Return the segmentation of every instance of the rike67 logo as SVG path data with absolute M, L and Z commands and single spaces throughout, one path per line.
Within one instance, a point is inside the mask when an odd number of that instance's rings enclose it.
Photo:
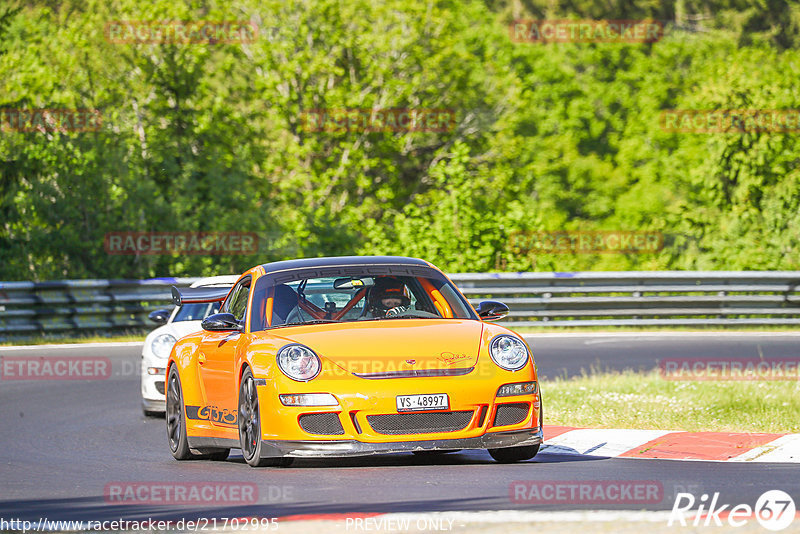
M 740 504 L 733 506 L 719 503 L 719 492 L 715 492 L 709 501 L 709 494 L 703 494 L 698 501 L 691 493 L 678 493 L 667 523 L 668 527 L 676 523 L 681 526 L 687 526 L 688 522 L 693 526 L 722 526 L 725 521 L 732 527 L 738 527 L 746 525 L 749 521 L 755 518 L 761 526 L 770 531 L 780 531 L 789 526 L 795 518 L 796 508 L 792 497 L 782 490 L 771 490 L 762 494 L 757 500 L 754 508 L 747 504 Z M 697 503 L 697 509 L 693 509 Z

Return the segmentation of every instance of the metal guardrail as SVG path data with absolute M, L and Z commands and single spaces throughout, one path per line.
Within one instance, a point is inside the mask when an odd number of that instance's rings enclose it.
M 592 326 L 779 325 L 800 325 L 800 271 L 641 271 L 635 272 L 515 273 L 487 274 L 455 274 L 450 277 L 472 302 L 491 297 L 505 302 L 512 309 L 506 324 L 510 326 Z
M 0 338 L 42 334 L 76 333 L 90 331 L 140 330 L 156 326 L 147 319 L 147 314 L 155 309 L 172 307 L 170 286 L 186 287 L 199 278 L 159 278 L 148 280 L 73 280 L 45 282 L 0 282 Z
M 450 277 L 474 304 L 485 299 L 501 300 L 509 305 L 511 313 L 503 323 L 515 327 L 611 326 L 658 325 L 800 325 L 800 271 L 767 272 L 690 271 L 646 272 L 617 272 L 454 274 Z M 198 278 L 162 278 L 147 280 L 84 280 L 41 282 L 0 282 L 0 338 L 91 331 L 139 330 L 154 327 L 145 316 L 154 309 L 171 306 L 170 286 L 186 287 Z

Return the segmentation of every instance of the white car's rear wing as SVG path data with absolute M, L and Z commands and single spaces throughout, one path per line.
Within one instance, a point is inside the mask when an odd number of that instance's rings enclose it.
M 189 303 L 203 303 L 218 302 L 224 300 L 230 291 L 230 287 L 213 287 L 179 288 L 172 286 L 171 290 L 173 303 L 177 306 Z

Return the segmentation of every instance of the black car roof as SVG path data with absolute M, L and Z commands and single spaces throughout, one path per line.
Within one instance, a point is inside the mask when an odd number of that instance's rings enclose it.
M 429 263 L 421 259 L 398 256 L 343 256 L 339 257 L 330 257 L 308 258 L 289 260 L 268 263 L 261 265 L 267 273 L 272 272 L 286 270 L 303 268 L 324 267 L 377 265 L 414 265 L 418 266 L 431 267 Z

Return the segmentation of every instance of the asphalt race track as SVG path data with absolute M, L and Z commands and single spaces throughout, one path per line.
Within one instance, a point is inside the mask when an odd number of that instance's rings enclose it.
M 259 516 L 276 517 L 305 514 L 433 511 L 627 509 L 671 510 L 676 492 L 720 493 L 719 502 L 752 504 L 765 490 L 782 489 L 797 499 L 800 495 L 800 466 L 787 464 L 755 464 L 657 460 L 592 458 L 541 453 L 532 461 L 509 465 L 496 464 L 485 451 L 455 453 L 431 459 L 405 454 L 358 459 L 296 461 L 290 468 L 249 468 L 236 450 L 226 462 L 191 461 L 177 463 L 168 452 L 164 419 L 143 417 L 140 407 L 138 368 L 140 348 L 134 345 L 113 348 L 82 345 L 71 348 L 0 348 L 0 357 L 108 356 L 112 362 L 113 376 L 104 380 L 0 380 L 0 489 L 0 518 L 67 520 L 164 519 Z M 680 334 L 610 335 L 606 334 L 529 336 L 542 376 L 572 375 L 590 367 L 650 369 L 665 357 L 794 357 L 800 347 L 800 333 L 698 335 Z M 657 502 L 644 505 L 605 505 L 556 502 L 545 505 L 514 501 L 509 491 L 512 481 L 658 481 L 663 489 Z M 103 496 L 108 485 L 139 482 L 176 482 L 256 484 L 255 504 L 218 502 L 211 506 L 111 503 Z
M 737 334 L 718 334 L 684 332 L 680 333 L 546 334 L 525 336 L 533 351 L 541 378 L 579 375 L 583 372 L 631 369 L 637 371 L 645 371 L 657 368 L 659 360 L 667 358 L 713 359 L 730 358 L 798 358 L 800 351 L 800 333 L 780 332 Z

